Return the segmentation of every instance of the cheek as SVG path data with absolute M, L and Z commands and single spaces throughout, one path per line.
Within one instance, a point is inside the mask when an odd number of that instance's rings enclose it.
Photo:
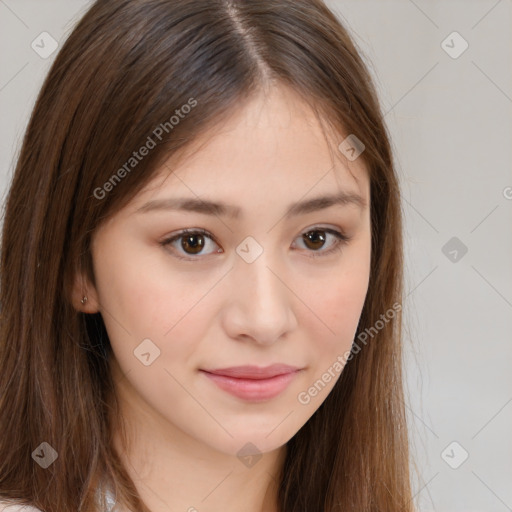
M 137 251 L 132 248 L 129 258 L 123 257 L 103 258 L 101 265 L 97 270 L 98 291 L 102 314 L 114 353 L 123 370 L 140 369 L 141 361 L 137 359 L 137 354 L 149 352 L 152 360 L 151 367 L 184 367 L 197 348 L 194 340 L 200 340 L 203 332 L 208 328 L 208 317 L 199 314 L 202 299 L 215 282 L 215 276 L 206 281 L 185 273 L 170 272 L 164 261 L 148 258 L 146 253 Z
M 364 281 L 357 276 L 353 275 L 345 277 L 338 282 L 330 282 L 315 294 L 309 294 L 308 306 L 317 313 L 318 318 L 311 318 L 310 329 L 315 325 L 316 339 L 322 342 L 324 349 L 328 348 L 331 352 L 349 348 L 354 338 L 364 303 L 367 289 Z M 319 332 L 324 332 L 324 336 L 318 336 Z
M 324 306 L 332 320 L 333 330 L 336 332 L 347 332 L 352 336 L 354 335 L 357 327 L 364 303 L 368 287 L 367 280 L 358 275 L 348 275 L 339 283 L 334 288 L 331 295 L 331 301 Z
M 318 332 L 319 326 L 325 335 L 321 338 L 327 343 L 331 343 L 335 345 L 351 343 L 355 334 L 368 289 L 370 267 L 369 252 L 363 251 L 354 254 L 352 258 L 346 258 L 339 268 L 314 279 L 309 279 L 304 285 L 302 296 L 307 297 L 306 306 L 317 315 L 310 316 L 310 329 L 315 321 Z
M 134 351 L 144 339 L 148 338 L 154 341 L 156 345 L 161 345 L 157 340 L 160 336 L 165 326 L 159 326 L 156 320 L 160 314 L 155 309 L 155 304 L 161 304 L 162 300 L 154 286 L 153 270 L 147 266 L 142 254 L 137 251 L 137 247 L 112 233 L 110 237 L 105 236 L 102 244 L 93 249 L 99 306 L 108 334 L 112 348 L 117 358 L 124 369 L 132 367 L 137 361 L 134 356 Z M 109 243 L 104 243 L 107 238 Z
M 172 308 L 168 300 L 173 290 L 161 269 L 150 260 L 140 244 L 130 243 L 129 236 L 117 236 L 114 232 L 109 238 L 108 243 L 104 243 L 100 246 L 94 252 L 98 297 L 105 322 L 113 325 L 117 323 L 116 331 L 120 327 L 124 327 L 124 336 L 129 335 L 135 339 L 148 336 L 148 326 L 154 326 L 153 333 L 163 334 L 166 326 L 158 324 L 158 319 L 162 320 L 162 310 L 167 308 L 168 322 L 172 321 Z M 178 296 L 175 303 L 180 301 Z

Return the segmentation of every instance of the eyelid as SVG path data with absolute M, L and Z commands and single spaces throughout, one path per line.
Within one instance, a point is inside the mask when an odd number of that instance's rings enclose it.
M 330 255 L 341 250 L 353 237 L 348 235 L 340 228 L 332 228 L 316 224 L 301 231 L 299 235 L 315 231 L 322 231 L 332 235 L 338 239 L 331 249 L 314 251 L 312 250 L 305 250 L 310 254 L 306 257 L 316 258 Z M 188 234 L 200 234 L 210 238 L 216 245 L 220 245 L 216 241 L 214 235 L 207 230 L 202 228 L 185 228 L 167 237 L 163 241 L 159 242 L 161 246 L 165 247 L 170 244 Z M 196 261 L 203 260 L 208 257 L 223 251 L 219 251 L 204 255 L 199 254 L 196 256 L 182 256 L 173 251 L 173 255 L 178 259 L 191 262 Z

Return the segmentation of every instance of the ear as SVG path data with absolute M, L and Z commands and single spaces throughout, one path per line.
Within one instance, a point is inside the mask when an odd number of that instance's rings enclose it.
M 72 302 L 75 309 L 79 312 L 91 314 L 99 312 L 99 303 L 97 291 L 95 287 L 85 275 L 81 271 L 77 271 L 74 276 L 72 295 Z M 83 303 L 81 302 L 84 297 L 88 299 Z

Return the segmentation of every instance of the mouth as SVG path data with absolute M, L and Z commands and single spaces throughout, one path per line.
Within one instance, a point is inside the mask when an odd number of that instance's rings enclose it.
M 245 401 L 254 402 L 260 402 L 269 400 L 277 396 L 283 392 L 302 369 L 300 368 L 281 364 L 277 364 L 266 367 L 244 366 L 207 370 L 200 370 L 208 379 L 214 383 L 222 390 Z

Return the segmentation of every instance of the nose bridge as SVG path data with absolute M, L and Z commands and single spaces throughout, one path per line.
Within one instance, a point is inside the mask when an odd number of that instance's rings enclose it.
M 232 276 L 235 282 L 232 297 L 232 307 L 228 319 L 229 327 L 238 331 L 230 333 L 235 336 L 246 335 L 261 343 L 269 343 L 275 341 L 284 333 L 294 327 L 295 319 L 292 309 L 292 293 L 284 283 L 284 277 L 278 269 L 282 268 L 278 263 L 270 250 L 265 250 L 253 261 L 249 263 L 241 257 L 236 260 Z
M 266 251 L 254 261 L 250 264 L 244 263 L 240 263 L 243 275 L 243 279 L 252 299 L 253 307 L 265 312 L 274 310 L 274 307 L 281 307 L 286 294 L 283 289 L 283 282 L 276 276 L 276 271 L 270 270 L 277 266 L 270 256 L 270 251 Z

